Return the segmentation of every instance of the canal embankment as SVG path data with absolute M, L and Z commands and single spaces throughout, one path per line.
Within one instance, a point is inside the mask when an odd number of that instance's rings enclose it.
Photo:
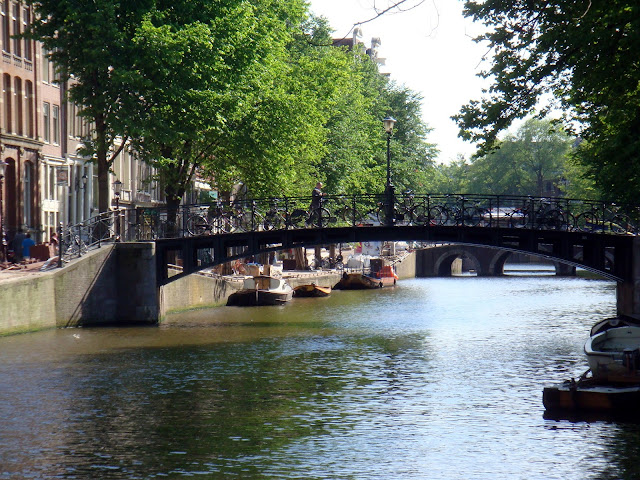
M 207 308 L 225 305 L 228 296 L 242 287 L 242 276 L 208 276 L 196 274 L 183 277 L 160 288 L 156 287 L 154 243 L 123 243 L 104 246 L 58 269 L 45 272 L 34 271 L 0 273 L 0 335 L 20 333 L 45 329 L 84 326 L 150 324 L 160 323 L 166 314 L 198 308 Z M 280 274 L 293 286 L 314 282 L 321 286 L 333 286 L 340 280 L 338 271 L 287 271 Z M 415 277 L 415 253 L 406 253 L 395 262 L 396 271 L 400 279 Z

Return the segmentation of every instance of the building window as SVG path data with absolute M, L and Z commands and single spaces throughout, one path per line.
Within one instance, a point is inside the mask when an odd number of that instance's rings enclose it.
M 24 38 L 24 55 L 25 59 L 31 61 L 33 57 L 32 52 L 32 40 L 28 38 Z M 22 19 L 23 23 L 23 31 L 27 30 L 31 22 L 30 9 L 26 6 L 23 11 L 23 15 Z
M 12 103 L 11 82 L 11 78 L 9 74 L 3 74 L 3 88 L 4 110 L 4 118 L 5 130 L 8 134 L 12 132 Z
M 70 137 L 75 138 L 78 136 L 77 125 L 77 106 L 72 102 L 67 102 L 68 108 L 68 133 Z
M 33 195 L 35 186 L 33 181 L 34 179 L 34 168 L 32 162 L 26 162 L 24 166 L 24 177 L 23 181 L 24 193 L 24 224 L 31 227 L 34 225 L 33 218 L 33 203 L 34 195 Z
M 23 135 L 23 105 L 22 82 L 20 78 L 16 77 L 14 80 L 15 86 L 14 93 L 16 113 L 16 127 L 15 132 L 19 135 Z
M 46 143 L 50 143 L 50 104 L 45 102 L 43 105 L 43 139 Z
M 21 33 L 20 22 L 20 5 L 16 3 L 13 6 L 12 12 L 13 34 L 13 53 L 17 56 L 21 56 L 21 41 L 19 38 L 15 37 Z
M 0 13 L 1 17 L 2 39 L 2 47 L 3 51 L 8 52 L 10 51 L 10 25 L 7 10 L 8 3 L 7 0 L 0 0 Z
M 48 198 L 51 200 L 55 200 L 56 186 L 56 168 L 53 166 L 48 166 L 49 173 L 48 178 L 49 176 L 49 183 Z
M 52 66 L 53 71 L 52 76 L 52 85 L 59 86 L 60 82 L 60 73 L 53 62 L 50 62 Z M 60 51 L 57 48 L 56 51 Z
M 42 50 L 42 80 L 45 84 L 50 82 L 50 63 L 48 51 L 43 47 Z
M 35 131 L 34 112 L 34 104 L 33 85 L 31 81 L 25 81 L 25 92 L 26 114 L 26 130 L 28 138 L 34 138 Z
M 54 144 L 58 145 L 60 142 L 60 127 L 59 106 L 57 105 L 53 105 L 52 114 L 52 139 Z

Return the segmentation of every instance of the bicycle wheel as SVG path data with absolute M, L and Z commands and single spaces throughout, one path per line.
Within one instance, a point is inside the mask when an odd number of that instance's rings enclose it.
M 227 213 L 222 213 L 216 220 L 217 229 L 217 233 L 232 233 L 236 230 L 235 222 L 232 216 Z
M 628 216 L 623 214 L 614 215 L 613 219 L 609 223 L 609 227 L 612 233 L 621 234 L 631 234 L 635 232 L 635 228 Z
M 564 216 L 561 211 L 557 210 L 550 210 L 544 214 L 538 223 L 537 227 L 540 229 L 553 230 L 562 230 L 564 225 L 565 225 Z
M 190 216 L 187 220 L 186 226 L 187 230 L 190 235 L 197 236 L 206 234 L 209 229 L 210 232 L 210 227 L 206 219 L 203 215 L 195 214 Z
M 282 217 L 279 212 L 275 211 L 268 211 L 264 217 L 263 226 L 265 230 L 277 230 L 282 228 L 284 222 Z
M 331 223 L 332 219 L 330 212 L 326 208 L 322 207 L 315 210 L 312 214 L 310 218 L 311 222 L 310 227 L 323 228 L 327 226 Z
M 429 221 L 429 217 L 427 209 L 421 205 L 417 205 L 411 212 L 410 223 L 414 225 L 422 226 L 426 225 Z
M 524 228 L 527 226 L 529 219 L 527 214 L 521 211 L 515 210 L 509 215 L 509 226 L 512 228 Z
M 449 219 L 449 215 L 446 208 L 440 205 L 436 205 L 431 207 L 428 213 L 428 221 L 430 225 L 435 226 L 439 226 L 446 225 Z
M 575 220 L 575 227 L 578 231 L 585 232 L 593 232 L 601 228 L 598 223 L 598 219 L 597 215 L 593 212 L 589 211 L 590 212 L 584 212 L 577 216 Z
M 306 210 L 300 209 L 295 209 L 290 213 L 288 214 L 286 220 L 287 228 L 294 229 L 303 228 L 305 227 L 305 223 L 308 217 Z
M 483 220 L 482 216 L 479 209 L 475 207 L 468 207 L 464 209 L 462 219 L 463 217 L 463 222 L 465 226 L 479 226 Z

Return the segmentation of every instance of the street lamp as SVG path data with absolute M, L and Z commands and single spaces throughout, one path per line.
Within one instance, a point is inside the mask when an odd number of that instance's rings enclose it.
M 393 208 L 394 196 L 394 188 L 391 182 L 391 177 L 390 160 L 391 156 L 390 149 L 390 140 L 396 120 L 392 117 L 386 117 L 383 121 L 384 128 L 387 134 L 387 173 L 385 194 L 386 196 L 386 223 L 388 226 L 392 226 L 394 222 Z
M 123 183 L 117 179 L 113 184 L 115 200 L 115 207 L 116 211 L 115 216 L 115 224 L 116 230 L 115 228 L 116 241 L 120 241 L 120 220 L 119 203 L 121 195 Z
M 121 195 L 123 183 L 121 181 L 117 180 L 113 183 L 114 194 L 115 198 L 115 204 L 116 210 L 119 210 L 119 203 Z
M 391 187 L 391 183 L 390 176 L 391 173 L 390 168 L 390 140 L 396 120 L 392 117 L 386 117 L 383 121 L 384 128 L 387 134 L 387 178 L 386 185 L 387 191 Z
M 3 191 L 3 185 L 5 173 L 5 169 L 8 164 L 4 161 L 0 159 L 0 251 L 2 254 L 2 261 L 5 262 L 7 261 L 7 246 L 6 235 L 4 225 Z

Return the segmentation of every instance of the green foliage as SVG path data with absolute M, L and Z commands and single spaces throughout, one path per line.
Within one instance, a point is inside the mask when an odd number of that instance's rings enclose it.
M 568 186 L 572 186 L 571 192 L 577 196 L 586 195 L 592 198 L 592 192 L 587 190 L 587 185 L 579 179 L 580 171 L 569 167 L 568 155 L 573 140 L 563 132 L 554 127 L 554 123 L 548 120 L 529 119 L 513 134 L 509 134 L 499 144 L 497 149 L 480 157 L 476 157 L 468 164 L 462 159 L 447 167 L 440 167 L 439 170 L 444 177 L 440 177 L 439 192 L 452 192 L 503 195 L 555 196 L 567 193 Z M 446 188 L 456 188 L 456 190 L 446 190 Z
M 389 107 L 389 115 L 397 120 L 392 137 L 392 182 L 398 192 L 410 190 L 416 192 L 424 192 L 428 190 L 432 182 L 434 174 L 434 159 L 438 152 L 436 146 L 427 142 L 427 136 L 431 129 L 426 126 L 421 118 L 421 105 L 422 97 L 416 93 L 403 86 L 397 86 L 392 83 L 386 88 L 385 97 Z
M 397 87 L 382 75 L 360 46 L 351 51 L 331 46 L 331 32 L 325 19 L 309 17 L 305 0 L 193 0 L 187 1 L 147 0 L 126 3 L 97 0 L 86 6 L 70 0 L 43 0 L 33 4 L 44 21 L 34 22 L 30 35 L 44 43 L 58 66 L 63 80 L 73 78 L 69 95 L 81 108 L 81 114 L 95 126 L 85 152 L 98 161 L 100 211 L 108 209 L 108 172 L 117 151 L 115 139 L 127 140 L 141 158 L 154 166 L 165 187 L 167 202 L 176 207 L 197 173 L 212 180 L 214 188 L 224 194 L 241 181 L 253 196 L 308 195 L 318 179 L 324 182 L 328 193 L 383 192 L 385 179 L 386 139 L 381 120 L 389 114 L 399 119 L 392 140 L 393 180 L 400 189 L 422 190 L 432 180 L 435 147 L 425 141 L 429 130 L 420 118 L 420 97 L 404 87 Z
M 501 143 L 499 149 L 475 160 L 472 165 L 473 177 L 470 187 L 477 193 L 543 196 L 553 194 L 553 190 L 547 187 L 549 182 L 557 189 L 564 174 L 564 166 L 571 139 L 562 132 L 554 131 L 553 122 L 530 119 L 518 129 L 515 135 L 509 135 Z
M 466 14 L 487 25 L 489 31 L 479 39 L 488 43 L 493 55 L 492 67 L 482 74 L 493 79 L 493 85 L 483 99 L 470 101 L 456 117 L 463 137 L 481 142 L 481 153 L 486 153 L 496 144 L 498 133 L 518 118 L 523 118 L 534 110 L 542 95 L 550 92 L 565 113 L 565 127 L 585 140 L 575 157 L 586 166 L 584 171 L 608 199 L 622 201 L 635 201 L 634 194 L 640 188 L 640 88 L 640 64 L 637 60 L 637 53 L 640 49 L 640 3 L 629 0 L 594 0 L 587 2 L 574 2 L 569 0 L 514 2 L 499 0 L 468 0 L 465 5 Z M 552 103 L 544 106 L 540 114 L 544 115 Z
M 91 137 L 86 139 L 84 153 L 95 159 L 98 165 L 99 195 L 99 210 L 105 212 L 108 208 L 108 171 L 117 150 L 113 147 L 117 137 L 127 138 L 130 134 L 130 124 L 127 120 L 137 108 L 137 73 L 130 63 L 136 53 L 132 40 L 136 27 L 153 6 L 153 0 L 143 0 L 131 3 L 113 2 L 109 0 L 97 0 L 81 4 L 73 0 L 40 0 L 27 2 L 34 7 L 36 18 L 24 34 L 42 42 L 57 68 L 57 75 L 62 82 L 74 77 L 68 92 L 70 99 L 80 106 L 80 115 L 93 125 L 94 131 Z

